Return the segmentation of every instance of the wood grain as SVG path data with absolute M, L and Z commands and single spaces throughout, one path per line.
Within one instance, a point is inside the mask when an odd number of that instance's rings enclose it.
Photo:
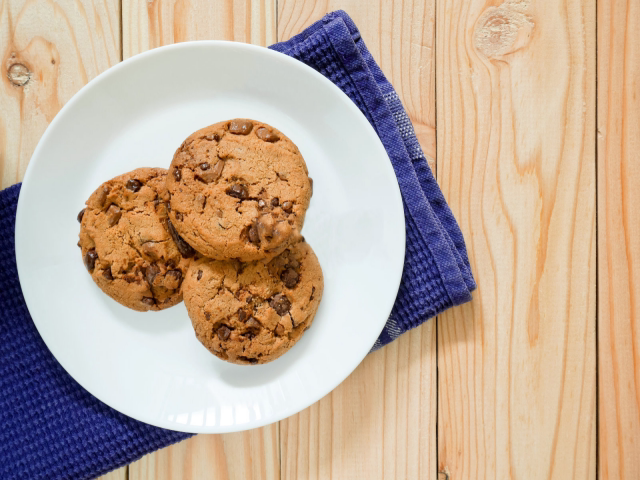
M 640 93 L 638 82 L 640 75 L 640 5 L 634 1 L 598 2 L 598 256 L 599 278 L 598 326 L 599 352 L 599 478 L 604 479 L 636 479 L 640 477 L 640 346 L 640 219 L 636 208 L 640 203 L 640 165 L 637 152 L 640 145 Z
M 214 39 L 248 42 L 266 46 L 274 42 L 276 37 L 275 10 L 275 0 L 226 1 L 190 0 L 122 0 L 123 52 L 125 58 L 155 47 L 182 41 Z M 222 435 L 200 435 L 147 456 L 129 466 L 129 479 L 179 479 L 186 478 L 245 479 L 280 478 L 279 458 L 278 423 L 263 428 L 241 433 Z
M 273 424 L 263 428 L 244 432 L 221 435 L 198 435 L 180 443 L 150 454 L 129 466 L 129 479 L 280 479 L 278 425 Z
M 275 0 L 218 0 L 214 1 L 202 0 L 122 0 L 123 18 L 123 54 L 125 59 L 136 54 L 159 46 L 191 40 L 230 40 L 267 46 L 275 42 L 276 37 Z
M 380 351 L 368 356 L 352 375 L 330 394 L 308 409 L 281 422 L 282 477 L 287 479 L 306 478 L 364 479 L 397 478 L 436 478 L 436 385 L 435 322 L 428 322 Z M 286 40 L 330 11 L 344 9 L 356 22 L 368 47 L 396 88 L 413 121 L 416 131 L 427 156 L 435 161 L 434 21 L 434 1 L 392 2 L 322 1 L 278 0 L 278 40 Z
M 364 2 L 359 0 L 278 0 L 278 41 L 287 40 L 329 12 L 341 9 L 346 11 L 356 23 L 370 51 L 398 93 L 411 119 L 422 147 L 433 170 L 436 156 L 435 107 L 435 0 L 419 0 L 405 1 L 381 0 L 377 2 Z
M 595 306 L 596 297 L 595 180 L 595 0 L 529 1 L 437 0 L 437 165 L 439 182 L 465 234 L 479 288 L 471 303 L 443 314 L 438 320 L 439 470 L 453 478 L 595 478 L 596 389 Z
M 125 466 L 118 469 L 112 471 L 96 479 L 107 481 L 108 480 L 128 480 L 128 466 Z
M 54 3 L 50 1 L 2 0 L 0 4 L 0 50 L 2 57 L 0 89 L 0 168 L 1 184 L 3 188 L 21 180 L 33 151 L 41 135 L 65 102 L 92 78 L 120 60 L 120 16 L 118 0 L 106 0 L 99 2 L 88 0 L 62 0 Z

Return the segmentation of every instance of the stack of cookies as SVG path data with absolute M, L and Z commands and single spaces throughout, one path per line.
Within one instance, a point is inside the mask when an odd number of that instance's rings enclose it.
M 263 123 L 245 119 L 236 119 L 211 125 L 192 134 L 179 147 L 168 170 L 157 168 L 141 168 L 107 181 L 92 194 L 78 217 L 81 224 L 79 244 L 86 268 L 102 291 L 125 306 L 140 311 L 155 311 L 171 307 L 184 299 L 196 336 L 206 348 L 221 359 L 240 364 L 259 364 L 271 361 L 286 352 L 311 325 L 323 293 L 323 274 L 316 255 L 300 234 L 312 194 L 312 183 L 304 160 L 295 144 L 279 131 Z

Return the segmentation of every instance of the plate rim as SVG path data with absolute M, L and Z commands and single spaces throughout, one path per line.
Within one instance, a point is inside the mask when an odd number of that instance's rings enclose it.
M 98 84 L 121 70 L 148 57 L 163 55 L 167 51 L 202 47 L 227 48 L 253 51 L 263 55 L 269 55 L 289 64 L 292 68 L 305 71 L 327 86 L 343 99 L 345 105 L 362 117 L 367 128 L 371 130 L 382 153 L 388 158 L 388 154 L 374 128 L 351 99 L 332 82 L 314 69 L 300 61 L 274 50 L 262 46 L 226 40 L 197 40 L 162 46 L 134 55 L 110 67 L 92 79 L 79 89 L 61 108 L 42 134 L 31 156 L 24 175 L 17 205 L 14 235 L 16 260 L 19 282 L 29 314 L 41 338 L 52 355 L 73 380 L 98 400 L 113 409 L 137 421 L 161 428 L 188 433 L 203 433 L 217 434 L 243 431 L 262 427 L 285 419 L 311 406 L 330 393 L 349 377 L 371 351 L 364 352 L 355 365 L 351 366 L 330 382 L 328 390 L 320 390 L 321 394 L 308 397 L 302 402 L 290 406 L 271 417 L 265 417 L 242 424 L 235 423 L 230 425 L 198 426 L 173 422 L 167 422 L 165 418 L 140 416 L 123 406 L 106 402 L 74 376 L 73 366 L 67 366 L 56 357 L 57 350 L 54 343 L 43 334 L 36 319 L 32 316 L 28 306 L 36 304 L 35 294 L 22 279 L 26 277 L 25 254 L 20 240 L 21 232 L 29 225 L 25 211 L 25 198 L 30 197 L 30 179 L 43 156 L 41 152 L 48 138 L 65 116 L 66 112 L 70 109 Z M 390 160 L 383 167 L 394 180 L 391 195 L 403 227 L 401 233 L 401 248 L 398 253 L 398 261 L 390 283 L 394 295 L 382 310 L 386 313 L 373 341 L 374 342 L 382 331 L 390 315 L 400 286 L 406 252 L 406 224 L 402 196 L 395 172 Z

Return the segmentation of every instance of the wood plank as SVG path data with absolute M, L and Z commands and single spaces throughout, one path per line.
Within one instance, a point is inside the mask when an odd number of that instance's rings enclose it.
M 84 85 L 95 76 L 120 61 L 120 5 L 118 0 L 106 0 L 102 2 L 83 1 L 31 2 L 20 0 L 5 0 L 0 3 L 0 50 L 3 54 L 0 94 L 0 175 L 2 188 L 21 181 L 36 145 L 44 131 L 64 104 Z M 126 479 L 126 466 L 105 475 L 99 479 Z
M 230 40 L 268 46 L 275 42 L 276 37 L 275 0 L 238 0 L 224 1 L 190 0 L 122 0 L 123 18 L 123 54 L 125 59 L 138 53 L 163 45 L 192 40 L 204 40 L 209 39 Z
M 640 145 L 640 92 L 637 85 L 640 74 L 640 5 L 633 1 L 613 0 L 609 2 L 598 2 L 598 245 L 599 289 L 598 317 L 599 377 L 599 478 L 604 479 L 640 479 L 640 367 L 637 362 L 640 357 L 640 221 L 635 209 L 640 205 L 640 165 L 637 158 L 637 150 Z
M 436 478 L 436 472 L 436 381 L 435 322 L 429 322 L 366 358 L 351 376 L 329 395 L 306 410 L 281 422 L 282 477 L 289 479 L 302 478 L 374 479 L 383 478 Z M 406 3 L 384 0 L 375 4 L 348 0 L 322 2 L 291 0 L 278 0 L 278 40 L 286 40 L 330 11 L 343 8 L 354 19 L 372 53 L 396 88 L 410 115 L 424 150 L 428 157 L 435 160 L 434 21 L 434 0 L 420 0 Z
M 62 0 L 55 2 L 36 2 L 24 0 L 0 0 L 0 51 L 2 55 L 0 94 L 0 173 L 2 189 L 21 180 L 34 149 L 43 132 L 62 106 L 88 81 L 120 60 L 120 13 L 118 0 L 106 0 L 95 3 L 91 0 Z
M 596 257 L 595 218 L 595 56 L 596 50 L 595 0 L 562 0 L 552 2 L 463 0 L 437 0 L 437 165 L 439 182 L 465 234 L 479 288 L 472 303 L 446 313 L 438 318 L 438 377 L 439 381 L 438 470 L 453 478 L 595 478 L 596 389 L 595 304 Z
M 275 0 L 237 0 L 225 2 L 211 2 L 207 0 L 123 0 L 123 53 L 126 58 L 151 48 L 182 41 L 211 39 L 232 40 L 264 45 L 272 44 L 276 39 L 275 21 Z M 200 435 L 147 456 L 129 466 L 129 479 L 153 479 L 212 478 L 219 479 L 280 478 L 279 458 L 278 423 L 248 432 L 223 435 Z
M 128 466 L 125 466 L 110 472 L 96 479 L 107 481 L 108 480 L 128 480 Z
M 244 432 L 221 435 L 198 435 L 180 443 L 150 454 L 129 466 L 129 479 L 280 479 L 278 427 L 276 423 L 263 428 Z
M 329 12 L 341 9 L 346 11 L 355 21 L 369 49 L 387 77 L 397 91 L 411 119 L 423 150 L 434 169 L 436 153 L 435 110 L 435 0 L 414 0 L 410 2 L 393 2 L 393 0 L 383 0 L 375 3 L 356 0 L 278 0 L 278 41 L 287 40 Z

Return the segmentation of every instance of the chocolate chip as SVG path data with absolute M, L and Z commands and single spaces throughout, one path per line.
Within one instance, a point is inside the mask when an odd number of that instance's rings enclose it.
M 214 132 L 213 134 L 206 136 L 205 135 L 205 139 L 211 141 L 216 140 L 214 141 L 219 141 L 221 137 L 220 136 L 218 132 Z
M 255 318 L 251 317 L 250 317 L 246 320 L 245 325 L 246 327 L 250 329 L 260 329 L 261 327 L 261 325 Z
M 93 271 L 95 267 L 95 263 L 98 258 L 98 255 L 94 247 L 93 249 L 88 250 L 85 256 L 84 261 L 86 267 L 89 272 Z
M 176 219 L 181 222 L 183 221 L 183 214 L 180 212 L 176 212 L 175 215 Z
M 203 195 L 204 194 L 198 193 L 195 197 L 194 203 L 197 208 L 200 213 L 204 210 L 206 203 L 207 198 Z
M 80 223 L 82 222 L 83 216 L 85 212 L 86 208 L 84 208 L 78 213 L 77 217 L 77 221 Z
M 282 294 L 277 294 L 270 300 L 269 304 L 278 314 L 278 315 L 282 316 L 288 312 L 291 306 L 290 302 L 286 296 Z
M 198 270 L 197 275 L 197 279 L 198 281 L 201 280 L 203 273 L 203 271 L 202 270 Z
M 107 210 L 106 212 L 108 224 L 111 227 L 118 223 L 122 215 L 121 209 L 116 205 L 115 204 L 111 204 Z
M 292 268 L 294 269 L 298 269 L 300 265 L 300 263 L 295 259 L 293 259 L 288 262 L 287 266 Z
M 224 168 L 225 162 L 224 160 L 218 160 L 214 167 L 213 172 L 216 176 L 216 180 L 220 177 Z
M 181 283 L 182 279 L 182 272 L 179 270 L 169 270 L 165 275 L 165 280 L 164 285 L 167 289 L 171 289 L 173 290 L 178 289 Z
M 173 176 L 175 180 L 179 182 L 181 179 L 181 170 L 177 168 L 176 167 L 173 171 Z
M 97 199 L 97 203 L 100 208 L 101 208 L 105 205 L 109 191 L 108 186 L 107 188 L 106 186 L 101 188 L 98 192 Z
M 249 317 L 249 318 L 245 323 L 247 330 L 245 334 L 249 339 L 253 339 L 257 334 L 259 334 L 261 328 L 261 324 L 254 318 L 253 317 Z
M 271 206 L 274 207 L 274 208 L 279 206 L 279 199 L 278 197 L 274 197 L 271 201 Z
M 126 182 L 126 188 L 131 191 L 133 192 L 137 192 L 141 189 L 142 185 L 143 184 L 139 181 L 135 179 L 131 179 Z
M 313 193 L 313 180 L 310 176 L 309 179 L 310 184 L 311 196 Z
M 160 259 L 162 256 L 162 247 L 159 242 L 152 241 L 148 241 L 141 244 L 142 251 L 145 255 L 152 259 Z
M 239 309 L 238 312 L 238 318 L 240 322 L 242 322 L 246 320 L 248 316 L 248 314 L 245 310 L 241 309 Z
M 266 202 L 264 200 L 260 199 L 258 202 L 258 206 L 261 210 L 262 209 L 266 207 Z
M 283 210 L 288 213 L 290 213 L 291 212 L 293 207 L 293 203 L 290 201 L 285 201 L 282 205 Z
M 111 267 L 107 267 L 107 269 L 103 270 L 102 275 L 105 279 L 109 280 L 113 280 L 113 276 L 112 274 Z
M 208 184 L 213 182 L 218 179 L 217 178 L 213 171 L 202 171 L 196 174 L 195 175 L 195 179 L 203 183 Z
M 244 356 L 238 356 L 238 358 L 237 359 L 241 361 L 250 363 L 251 364 L 257 364 L 258 362 L 259 361 L 255 358 L 251 358 Z
M 276 335 L 281 336 L 284 334 L 285 330 L 284 326 L 282 324 L 278 324 L 275 329 L 275 331 Z
M 235 184 L 228 188 L 226 192 L 229 196 L 243 200 L 249 197 L 248 190 L 246 186 L 242 184 Z
M 207 184 L 217 181 L 220 177 L 224 168 L 225 160 L 218 160 L 213 169 L 214 170 L 209 170 L 211 165 L 207 163 L 199 164 L 202 171 L 195 175 L 196 179 Z
M 310 299 L 308 300 L 312 301 L 314 299 L 315 287 L 316 286 L 312 286 L 312 290 L 311 292 Z
M 142 299 L 142 303 L 148 306 L 153 306 L 156 304 L 155 300 L 151 297 L 143 297 Z
M 254 244 L 258 244 L 260 243 L 260 239 L 258 231 L 256 225 L 252 225 L 249 229 L 248 234 L 249 241 Z
M 248 135 L 251 131 L 253 127 L 253 123 L 251 121 L 243 119 L 235 119 L 230 122 L 229 128 L 229 132 L 235 134 L 244 135 Z
M 211 314 L 209 312 L 205 312 L 205 316 L 206 320 L 210 320 Z
M 224 325 L 223 325 L 218 328 L 217 333 L 218 336 L 220 340 L 225 341 L 229 338 L 231 331 L 228 326 Z
M 275 225 L 275 221 L 272 215 L 266 214 L 259 217 L 255 224 L 256 230 L 257 228 L 257 233 L 260 238 L 269 239 L 273 238 L 273 233 Z
M 284 270 L 281 274 L 280 278 L 284 283 L 286 287 L 290 289 L 295 287 L 299 281 L 299 275 L 294 269 L 291 268 Z
M 246 300 L 247 303 L 251 303 L 253 299 L 253 296 L 251 295 L 249 295 Z
M 156 277 L 160 272 L 160 270 L 156 264 L 151 264 L 146 270 L 145 276 L 146 278 L 147 283 L 151 286 L 152 286 Z
M 167 219 L 167 228 L 169 233 L 183 258 L 189 258 L 195 256 L 195 251 L 178 233 L 175 229 L 170 220 Z
M 275 142 L 279 140 L 279 136 L 270 130 L 264 127 L 261 127 L 256 130 L 256 133 L 257 137 L 264 141 L 269 142 Z
M 284 221 L 278 222 L 273 230 L 272 238 L 274 244 L 279 244 L 283 242 L 291 236 L 292 229 L 288 222 Z

